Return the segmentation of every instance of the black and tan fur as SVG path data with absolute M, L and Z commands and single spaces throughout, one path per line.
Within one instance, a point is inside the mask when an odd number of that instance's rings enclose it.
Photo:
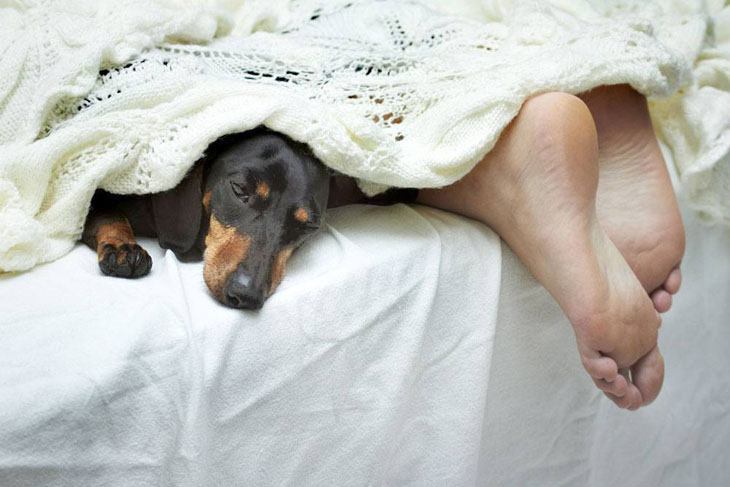
M 283 278 L 287 261 L 297 247 L 321 227 L 326 209 L 329 191 L 329 172 L 312 154 L 307 147 L 279 134 L 263 129 L 224 137 L 210 147 L 207 154 L 178 186 L 168 192 L 142 196 L 118 196 L 99 191 L 94 197 L 82 240 L 97 252 L 100 268 L 105 275 L 128 278 L 142 277 L 150 272 L 152 261 L 146 251 L 136 243 L 135 236 L 156 237 L 163 248 L 171 249 L 181 261 L 204 260 L 204 279 L 212 294 L 223 303 L 236 308 L 259 309 L 266 298 L 272 294 Z
M 153 266 L 150 256 L 135 240 L 135 236 L 156 237 L 163 248 L 172 250 L 179 260 L 186 262 L 204 260 L 204 279 L 211 293 L 221 302 L 234 308 L 259 309 L 282 281 L 288 261 L 295 249 L 322 226 L 329 199 L 329 207 L 355 203 L 386 204 L 415 201 L 416 190 L 395 190 L 376 198 L 366 198 L 349 177 L 333 176 L 306 146 L 275 132 L 261 128 L 248 132 L 226 136 L 211 145 L 206 155 L 175 188 L 162 193 L 140 196 L 120 196 L 98 191 L 94 197 L 81 240 L 97 252 L 100 270 L 106 275 L 125 278 L 137 278 L 147 275 Z

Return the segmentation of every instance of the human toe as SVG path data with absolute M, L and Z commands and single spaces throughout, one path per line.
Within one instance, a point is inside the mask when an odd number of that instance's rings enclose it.
M 656 310 L 660 313 L 666 313 L 671 309 L 673 300 L 672 296 L 669 292 L 664 289 L 661 289 L 654 292 L 651 297 L 653 303 Z
M 658 347 L 654 347 L 651 351 L 639 360 L 632 368 L 632 382 L 637 387 L 641 394 L 641 405 L 645 406 L 653 402 L 658 395 L 662 387 L 665 369 L 663 357 L 659 351 Z
M 620 408 L 630 410 L 632 411 L 637 409 L 641 406 L 643 401 L 641 393 L 635 385 L 627 382 L 627 387 L 623 396 L 619 397 L 609 392 L 604 392 L 605 395 Z
M 627 393 L 629 386 L 628 381 L 623 376 L 619 375 L 614 381 L 610 382 L 603 379 L 593 379 L 594 382 L 597 388 L 605 393 L 609 394 L 618 398 L 623 398 Z
M 677 266 L 670 274 L 665 282 L 663 287 L 668 293 L 673 295 L 678 293 L 681 287 L 682 279 L 681 269 Z
M 594 380 L 601 380 L 610 383 L 614 382 L 618 376 L 618 367 L 615 360 L 585 346 L 580 344 L 579 349 L 582 363 L 585 369 Z

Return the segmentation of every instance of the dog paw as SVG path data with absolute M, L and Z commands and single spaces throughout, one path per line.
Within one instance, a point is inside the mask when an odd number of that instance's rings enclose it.
M 148 253 L 140 246 L 136 244 L 122 244 L 117 246 L 110 244 L 106 244 L 101 248 L 99 260 L 99 266 L 102 272 L 106 275 L 114 277 L 127 278 L 139 278 L 149 274 L 152 266 L 152 260 Z

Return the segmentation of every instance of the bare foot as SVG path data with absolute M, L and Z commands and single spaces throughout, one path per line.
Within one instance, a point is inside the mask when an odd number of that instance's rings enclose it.
M 634 273 L 599 224 L 596 212 L 596 196 L 599 172 L 597 135 L 591 113 L 578 97 L 559 93 L 550 93 L 533 98 L 525 103 L 519 115 L 503 133 L 495 148 L 462 180 L 447 188 L 422 191 L 418 199 L 422 203 L 452 211 L 484 222 L 496 231 L 558 302 L 573 326 L 582 363 L 598 387 L 605 392 L 621 407 L 633 409 L 652 401 L 659 392 L 663 379 L 663 361 L 657 347 L 657 334 L 660 318 L 647 294 Z M 631 369 L 631 375 L 618 373 L 620 369 Z
M 679 267 L 685 248 L 684 228 L 669 175 L 653 129 L 645 98 L 626 84 L 595 89 L 581 96 L 591 111 L 598 133 L 600 175 L 597 202 L 597 213 L 602 226 L 624 257 L 651 297 L 658 312 L 666 312 L 671 308 L 673 295 L 677 293 L 681 285 L 681 274 Z

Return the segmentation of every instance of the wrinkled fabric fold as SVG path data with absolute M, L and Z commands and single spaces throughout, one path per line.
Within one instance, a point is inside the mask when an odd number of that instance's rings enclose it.
M 13 278 L 0 278 L 0 456 L 0 483 L 3 487 L 127 485 L 140 486 L 285 485 L 361 485 L 366 479 L 387 486 L 418 478 L 451 478 L 460 484 L 474 482 L 481 432 L 478 427 L 486 400 L 500 290 L 501 251 L 499 238 L 483 225 L 431 209 L 398 205 L 391 207 L 355 207 L 334 209 L 324 230 L 292 257 L 285 280 L 259 313 L 223 308 L 208 292 L 202 278 L 202 264 L 183 264 L 150 241 L 142 241 L 156 262 L 149 277 L 136 281 L 102 278 L 93 251 L 81 246 L 59 261 Z M 468 300 L 456 299 L 466 289 L 479 290 Z

